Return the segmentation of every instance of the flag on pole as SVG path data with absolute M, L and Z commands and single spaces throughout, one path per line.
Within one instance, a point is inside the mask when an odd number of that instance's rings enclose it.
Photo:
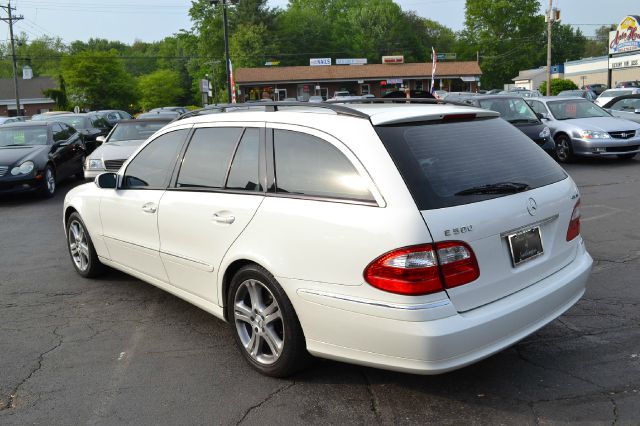
M 230 78 L 231 82 L 231 92 L 232 96 L 231 103 L 235 104 L 236 102 L 236 90 L 234 76 L 232 64 L 230 60 L 229 61 Z
M 437 64 L 437 57 L 435 49 L 432 46 L 432 71 L 431 86 L 430 93 L 435 96 L 435 75 Z

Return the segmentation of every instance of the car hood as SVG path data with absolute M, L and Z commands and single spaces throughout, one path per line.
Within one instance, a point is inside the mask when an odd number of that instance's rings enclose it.
M 46 145 L 37 145 L 33 146 L 7 147 L 0 147 L 0 166 L 9 166 L 29 160 L 31 160 L 50 147 Z
M 558 121 L 561 123 L 565 123 L 575 127 L 581 130 L 590 130 L 610 132 L 611 131 L 634 130 L 640 129 L 640 124 L 624 119 L 613 117 L 593 117 L 595 118 L 572 119 Z
M 130 140 L 126 141 L 108 142 L 102 145 L 93 152 L 91 154 L 88 158 L 93 159 L 112 160 L 127 159 L 145 140 Z

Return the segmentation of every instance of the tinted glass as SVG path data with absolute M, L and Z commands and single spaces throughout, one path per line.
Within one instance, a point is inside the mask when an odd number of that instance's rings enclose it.
M 529 104 L 536 113 L 545 114 L 549 113 L 548 112 L 546 108 L 542 102 L 536 101 L 529 101 Z
M 420 210 L 434 209 L 465 204 L 503 196 L 508 194 L 487 194 L 455 195 L 460 192 L 474 187 L 505 182 L 516 182 L 525 184 L 532 188 L 541 187 L 564 179 L 568 176 L 555 161 L 520 131 L 503 120 L 495 119 L 485 119 L 472 121 L 429 124 L 421 123 L 391 126 L 378 126 L 376 130 L 400 171 Z
M 177 186 L 183 187 L 223 188 L 230 163 L 243 128 L 202 128 L 196 130 L 186 151 L 178 177 Z
M 67 134 L 63 129 L 61 124 L 56 123 L 51 126 L 53 135 L 53 139 L 55 143 L 56 142 L 64 141 L 68 138 Z
M 131 161 L 126 170 L 124 180 L 126 188 L 162 188 L 166 187 L 170 175 L 179 150 L 188 131 L 186 130 L 177 130 L 160 136 L 151 142 Z
M 522 122 L 533 121 L 537 122 L 539 121 L 530 107 L 521 99 L 495 98 L 497 99 L 484 99 L 479 101 L 480 107 L 485 109 L 489 109 L 500 113 L 502 118 L 510 122 Z
M 277 192 L 302 195 L 331 198 L 339 198 L 369 201 L 374 201 L 365 182 L 351 163 L 339 150 L 329 143 L 313 136 L 297 132 L 281 130 L 274 130 L 275 169 L 277 186 Z
M 629 98 L 625 99 L 615 102 L 611 107 L 611 109 L 621 111 L 629 112 L 633 112 L 637 109 L 640 109 L 640 98 Z
M 67 115 L 62 114 L 54 117 L 53 120 L 61 122 L 68 124 L 77 129 L 88 129 L 92 127 L 87 117 L 83 116 Z
M 260 149 L 260 138 L 259 129 L 253 128 L 247 128 L 243 136 L 233 160 L 226 186 L 229 189 L 255 191 L 260 191 L 261 187 L 259 183 L 259 170 L 260 158 L 259 153 Z
M 170 121 L 164 122 L 154 122 L 136 121 L 138 122 L 126 123 L 118 123 L 115 127 L 109 138 L 109 142 L 133 140 L 145 140 L 151 136 L 157 131 L 166 125 Z
M 560 120 L 599 117 L 608 117 L 611 115 L 596 105 L 586 100 L 563 100 L 561 101 L 556 101 L 548 102 L 547 105 L 555 119 Z

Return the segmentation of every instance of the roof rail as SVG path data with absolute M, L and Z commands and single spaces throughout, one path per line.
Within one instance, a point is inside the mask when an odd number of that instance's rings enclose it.
M 397 103 L 404 104 L 408 103 L 423 104 L 448 104 L 462 106 L 469 106 L 468 104 L 460 102 L 426 98 L 357 98 L 359 99 L 337 100 L 331 100 L 320 103 L 277 101 L 225 104 L 208 105 L 204 108 L 188 112 L 178 117 L 174 121 L 180 120 L 196 116 L 221 112 L 229 112 L 241 110 L 260 110 L 270 112 L 275 112 L 280 110 L 280 108 L 300 108 L 311 109 L 316 108 L 332 110 L 339 115 L 345 115 L 359 118 L 370 119 L 369 115 L 346 105 L 347 104 Z

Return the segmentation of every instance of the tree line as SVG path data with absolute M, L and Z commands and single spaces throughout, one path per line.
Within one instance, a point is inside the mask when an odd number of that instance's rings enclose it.
M 526 0 L 467 0 L 465 6 L 465 27 L 457 32 L 429 18 L 404 10 L 392 0 L 290 0 L 286 8 L 270 8 L 265 0 L 239 0 L 236 5 L 228 8 L 231 58 L 235 68 L 264 66 L 265 62 L 279 62 L 280 66 L 307 65 L 312 57 L 366 57 L 369 63 L 379 63 L 382 55 L 405 55 L 405 62 L 430 62 L 432 45 L 438 52 L 456 52 L 458 60 L 481 60 L 482 88 L 500 88 L 521 70 L 546 65 L 546 26 L 539 1 Z M 31 65 L 35 76 L 50 76 L 57 80 L 58 88 L 49 93 L 63 110 L 76 105 L 88 108 L 121 108 L 135 111 L 171 104 L 191 105 L 200 103 L 199 80 L 208 75 L 215 88 L 214 102 L 226 102 L 222 7 L 212 6 L 208 0 L 193 0 L 189 13 L 194 26 L 156 42 L 137 41 L 131 44 L 101 39 L 63 43 L 60 38 L 46 36 L 31 40 L 24 34 L 20 34 L 17 46 L 19 65 Z M 580 30 L 566 24 L 555 23 L 552 33 L 553 63 L 605 54 L 609 27 L 599 28 L 594 39 L 587 39 Z M 10 77 L 12 73 L 9 42 L 0 43 L 0 77 Z

